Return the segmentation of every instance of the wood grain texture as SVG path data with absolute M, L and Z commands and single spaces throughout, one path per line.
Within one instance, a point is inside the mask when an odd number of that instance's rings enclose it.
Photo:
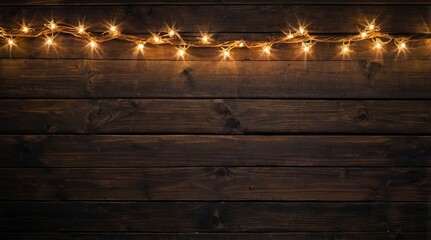
M 1 234 L 9 240 L 27 240 L 31 239 L 56 240 L 60 239 L 65 240 L 116 240 L 120 239 L 127 240 L 144 240 L 148 239 L 161 240 L 271 240 L 275 239 L 298 240 L 326 240 L 330 239 L 345 240 L 361 240 L 365 239 L 376 240 L 420 240 L 427 239 L 428 233 L 419 233 L 415 234 L 409 233 L 334 233 L 195 233 L 187 234 L 179 233 L 163 234 L 127 233 L 123 234 L 107 233 L 41 233 L 34 232 L 36 233 L 6 233 Z
M 147 100 L 130 99 L 126 100 L 0 100 L 0 133 L 7 133 L 185 133 L 211 133 L 222 134 L 265 133 L 396 133 L 431 133 L 431 101 L 360 101 L 346 100 L 342 101 L 334 100 L 238 100 L 234 99 L 164 100 L 157 99 Z
M 309 232 L 409 232 L 426 233 L 429 225 L 429 203 L 346 203 L 338 202 L 334 203 L 322 202 L 318 203 L 304 202 L 172 202 L 108 203 L 81 203 L 67 202 L 61 203 L 3 202 L 0 206 L 0 231 L 90 231 L 147 232 L 156 233 L 165 232 L 286 232 L 290 231 Z
M 146 44 L 143 52 L 137 51 L 135 42 L 127 42 L 119 40 L 113 40 L 100 44 L 96 50 L 91 50 L 87 41 L 67 35 L 58 35 L 55 39 L 55 45 L 47 49 L 44 38 L 32 38 L 22 39 L 17 42 L 17 47 L 11 48 L 0 48 L 0 59 L 89 59 L 136 60 L 156 60 L 183 61 L 177 57 L 178 48 L 168 45 L 156 45 Z M 408 51 L 399 51 L 393 43 L 385 45 L 383 50 L 376 51 L 371 40 L 362 42 L 353 42 L 350 47 L 352 51 L 349 55 L 341 54 L 341 43 L 317 43 L 306 56 L 303 52 L 301 43 L 291 44 L 277 44 L 272 46 L 271 55 L 263 54 L 261 48 L 248 49 L 244 48 L 237 48 L 232 50 L 228 61 L 261 61 L 263 65 L 267 61 L 291 60 L 306 61 L 318 60 L 355 61 L 359 60 L 391 63 L 404 60 L 431 60 L 431 52 L 427 40 L 410 41 L 407 43 Z M 196 48 L 190 47 L 184 59 L 188 61 L 213 61 L 224 62 L 220 47 L 206 47 Z M 269 37 L 284 37 L 282 33 L 267 34 L 263 33 L 219 33 L 212 36 L 214 43 L 244 39 L 248 41 L 268 41 Z M 182 35 L 186 41 L 195 42 L 201 37 L 201 33 L 186 33 Z M 345 37 L 347 34 L 321 34 L 315 35 L 322 38 Z M 143 36 L 148 37 L 149 33 Z
M 0 60 L 0 98 L 123 98 L 158 98 L 284 98 L 411 98 L 431 99 L 431 61 L 400 61 L 390 62 L 368 61 L 308 61 L 276 61 L 264 62 L 256 61 L 230 62 L 194 61 L 183 62 L 169 61 L 124 61 L 102 60 Z
M 106 22 L 115 19 L 117 24 L 121 24 L 121 31 L 128 33 L 141 33 L 156 32 L 165 27 L 165 23 L 170 24 L 176 23 L 181 32 L 193 32 L 198 33 L 199 31 L 220 32 L 279 32 L 283 29 L 287 30 L 290 26 L 297 27 L 299 20 L 310 24 L 309 31 L 313 33 L 358 33 L 357 27 L 377 17 L 378 23 L 382 23 L 381 28 L 383 32 L 400 33 L 423 33 L 428 31 L 426 24 L 430 19 L 430 11 L 431 5 L 407 5 L 400 7 L 396 5 L 205 5 L 157 5 L 135 6 L 130 5 L 116 6 L 43 6 L 38 7 L 26 6 L 0 7 L 0 20 L 4 28 L 18 28 L 24 18 L 27 22 L 31 21 L 37 26 L 51 17 L 70 24 L 78 24 L 79 19 L 84 20 L 87 24 L 92 26 L 90 31 L 106 32 Z
M 92 200 L 138 201 L 159 201 L 163 200 L 176 201 L 325 201 L 430 201 L 429 191 L 431 184 L 431 170 L 427 168 L 353 168 L 265 167 L 253 168 L 235 167 L 209 167 L 203 168 L 189 167 L 187 168 L 161 168 L 139 169 L 132 168 L 100 169 L 77 168 L 39 169 L 30 168 L 22 169 L 0 169 L 0 200 L 44 200 L 48 201 L 67 200 L 81 201 Z
M 404 137 L 394 136 L 223 136 L 199 135 L 195 136 L 181 135 L 155 135 L 149 136 L 121 135 L 108 135 L 104 136 L 92 135 L 55 136 L 43 135 L 1 135 L 0 140 L 0 167 L 105 167 L 173 167 L 212 166 L 216 167 L 233 166 L 360 166 L 375 166 L 385 167 L 404 166 L 408 167 L 419 166 L 431 166 L 431 137 L 408 136 Z
M 210 4 L 259 4 L 263 5 L 270 4 L 429 4 L 429 0 L 416 0 L 412 1 L 404 0 L 377 0 L 373 1 L 369 0 L 365 1 L 357 0 L 264 0 L 266 1 L 258 0 L 200 0 L 198 1 L 190 0 L 117 0 L 44 0 L 0 0 L 0 5 L 8 6 L 31 5 L 87 5 L 137 5 L 160 4 L 187 4 L 191 5 Z

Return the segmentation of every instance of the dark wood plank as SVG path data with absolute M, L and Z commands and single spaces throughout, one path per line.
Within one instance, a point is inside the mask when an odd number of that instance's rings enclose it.
M 314 33 L 343 33 L 358 33 L 357 26 L 376 18 L 381 25 L 382 31 L 394 33 L 423 33 L 428 31 L 426 24 L 428 22 L 431 5 L 406 5 L 402 7 L 394 5 L 279 5 L 157 5 L 135 6 L 130 5 L 114 6 L 42 6 L 38 7 L 26 6 L 0 7 L 0 20 L 4 28 L 19 28 L 18 23 L 22 23 L 23 19 L 41 27 L 50 18 L 54 18 L 70 24 L 78 24 L 78 19 L 84 20 L 87 24 L 92 26 L 90 30 L 102 32 L 106 31 L 106 21 L 115 19 L 117 23 L 121 23 L 121 31 L 129 33 L 141 33 L 151 31 L 156 32 L 165 27 L 165 23 L 171 24 L 175 23 L 181 32 L 197 32 L 201 31 L 220 32 L 279 32 L 283 29 L 287 30 L 289 24 L 297 28 L 298 20 L 310 23 L 309 30 Z
M 206 4 L 260 4 L 264 5 L 269 4 L 429 4 L 429 1 L 425 0 L 416 0 L 412 1 L 404 0 L 375 0 L 373 1 L 369 0 L 365 1 L 361 0 L 264 0 L 266 1 L 258 0 L 201 0 L 197 1 L 189 0 L 144 0 L 146 1 L 138 0 L 66 0 L 68 1 L 62 0 L 2 0 L 0 4 L 5 6 L 24 5 L 137 5 L 160 4 L 191 4 L 195 5 Z
M 71 200 L 75 201 L 96 200 L 137 201 L 160 201 L 164 200 L 189 201 L 306 201 L 428 201 L 431 182 L 431 170 L 427 168 L 347 168 L 271 167 L 209 167 L 203 168 L 189 167 L 187 168 L 147 168 L 143 169 L 129 168 L 59 168 L 55 169 L 15 168 L 0 169 L 0 200 Z
M 0 231 L 84 231 L 153 232 L 284 232 L 288 231 L 333 232 L 358 232 L 362 231 L 371 232 L 427 232 L 429 221 L 429 203 L 342 203 L 278 202 L 176 202 L 104 203 L 51 203 L 3 202 L 0 206 Z
M 36 58 L 59 59 L 117 59 L 128 60 L 132 59 L 155 60 L 177 60 L 177 48 L 169 45 L 155 45 L 147 44 L 143 52 L 137 51 L 135 43 L 118 40 L 114 40 L 99 44 L 96 51 L 88 47 L 88 42 L 81 39 L 74 38 L 69 35 L 60 35 L 55 38 L 55 46 L 46 47 L 44 37 L 17 40 L 17 45 L 11 49 L 7 47 L 0 49 L 0 59 L 32 59 Z M 263 54 L 261 48 L 248 49 L 244 48 L 237 48 L 231 51 L 231 55 L 229 60 L 246 61 L 262 61 L 262 65 L 269 60 L 297 60 L 301 61 L 308 60 L 342 60 L 346 61 L 357 60 L 369 60 L 383 63 L 386 59 L 390 64 L 395 60 L 430 60 L 431 54 L 427 40 L 420 40 L 407 42 L 408 50 L 400 52 L 394 44 L 390 43 L 384 46 L 384 50 L 378 51 L 372 48 L 374 47 L 372 40 L 361 42 L 353 42 L 349 48 L 353 51 L 347 55 L 341 54 L 341 43 L 318 43 L 312 47 L 310 52 L 306 57 L 303 52 L 301 43 L 289 44 L 277 44 L 272 46 L 271 55 Z M 221 53 L 221 48 L 217 47 L 210 47 L 192 48 L 187 49 L 186 61 L 223 61 L 223 57 Z M 219 43 L 227 41 L 235 41 L 241 39 L 246 39 L 250 41 L 269 41 L 268 34 L 223 33 L 213 35 L 215 43 Z M 184 34 L 186 41 L 196 42 L 200 34 Z M 343 34 L 326 34 L 327 37 L 346 36 Z M 278 37 L 283 37 L 282 34 L 271 34 L 271 36 Z
M 157 98 L 220 98 L 224 97 L 235 98 L 397 98 L 431 98 L 431 61 L 392 61 L 388 62 L 370 61 L 308 61 L 273 61 L 267 62 L 257 61 L 232 62 L 190 61 L 186 62 L 166 61 L 57 60 L 0 60 L 0 98 L 112 98 L 132 97 Z
M 12 136 L 2 135 L 0 139 L 0 167 L 150 167 L 231 166 L 378 166 L 382 167 L 405 166 L 431 166 L 431 137 L 424 137 L 408 136 L 404 137 L 392 136 L 206 136 L 202 135 L 192 136 L 183 135 L 121 136 L 110 135 L 104 136 L 90 135 L 56 136 L 38 135 Z
M 143 240 L 147 239 L 162 240 L 271 240 L 275 239 L 296 240 L 317 240 L 340 239 L 361 240 L 365 239 L 376 240 L 422 240 L 427 238 L 428 234 L 426 233 L 374 233 L 289 233 L 196 233 L 188 234 L 180 233 L 162 234 L 128 233 L 124 234 L 106 233 L 36 233 L 2 233 L 2 235 L 9 240 L 27 240 L 32 239 L 36 240 L 40 239 L 47 240 L 56 240 L 60 239 L 65 240 L 116 240 L 120 239 L 127 240 Z
M 333 100 L 265 100 L 211 99 L 187 100 L 153 99 L 149 100 L 125 99 L 115 100 L 0 100 L 0 133 L 138 133 L 231 133 L 235 134 L 244 133 L 380 133 L 405 134 L 431 133 L 431 101 L 381 101 Z

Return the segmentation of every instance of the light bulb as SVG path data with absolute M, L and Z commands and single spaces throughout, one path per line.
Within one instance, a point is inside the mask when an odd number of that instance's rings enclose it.
M 363 31 L 365 32 L 361 32 L 361 35 L 362 39 L 366 38 L 367 36 L 367 32 Z
M 271 50 L 270 46 L 265 46 L 263 49 L 263 53 L 268 54 L 272 53 L 271 52 Z
M 24 33 L 28 33 L 29 32 L 29 28 L 26 26 L 22 26 L 21 31 Z
M 57 25 L 54 21 L 53 19 L 50 23 L 49 21 L 49 28 L 52 30 L 56 29 Z
M 304 43 L 303 44 L 302 48 L 305 53 L 308 53 L 309 52 L 311 47 L 308 45 Z
M 175 30 L 171 29 L 170 29 L 168 33 L 169 37 L 173 38 L 176 34 Z
M 290 33 L 286 36 L 288 38 L 286 39 L 290 39 L 294 38 L 294 35 Z
M 377 49 L 381 49 L 382 48 L 382 44 L 378 42 L 375 44 L 375 48 Z
M 343 54 L 346 54 L 350 52 L 349 46 L 343 46 L 342 49 Z
M 46 40 L 46 44 L 48 45 L 52 45 L 54 43 L 52 38 L 51 37 L 47 37 Z
M 110 25 L 110 31 L 112 32 L 116 32 L 117 31 L 117 27 L 112 25 L 111 27 Z
M 180 57 L 184 57 L 186 52 L 185 49 L 181 48 L 179 50 L 178 48 L 177 55 Z
M 97 44 L 94 40 L 91 40 L 90 43 L 89 43 L 92 48 L 94 48 L 98 45 Z
M 407 49 L 407 46 L 405 42 L 401 42 L 398 46 L 399 51 L 400 50 L 404 50 Z
M 203 36 L 202 34 L 201 41 L 203 44 L 207 44 L 211 41 L 209 41 L 209 36 L 205 34 Z
M 137 44 L 138 51 L 139 50 L 143 50 L 144 48 L 144 43 L 141 42 Z
M 230 51 L 226 49 L 224 49 L 222 50 L 223 58 L 228 58 L 230 55 Z
M 242 47 L 240 48 L 244 47 L 244 42 L 240 42 L 239 45 L 239 47 Z
M 13 46 L 15 42 L 14 41 L 13 39 L 8 39 L 8 44 L 11 46 Z
M 78 26 L 77 30 L 78 28 L 78 33 L 81 34 L 83 34 L 85 31 L 85 27 L 82 25 Z
M 302 27 L 301 28 L 300 26 L 298 31 L 300 35 L 303 35 L 304 34 L 306 30 Z
M 153 39 L 155 43 L 159 43 L 161 41 L 160 38 L 161 37 L 155 36 L 154 35 Z
M 374 30 L 375 29 L 375 25 L 373 24 L 369 24 L 368 28 L 371 30 Z

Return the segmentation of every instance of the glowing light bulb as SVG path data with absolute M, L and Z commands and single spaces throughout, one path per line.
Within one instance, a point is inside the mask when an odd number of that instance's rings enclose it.
M 178 48 L 177 55 L 177 56 L 182 57 L 184 57 L 186 53 L 186 50 L 184 48 L 180 48 L 179 50 Z
M 117 27 L 113 25 L 111 26 L 110 27 L 110 31 L 112 32 L 116 32 L 117 31 Z
M 49 21 L 49 26 L 48 27 L 52 30 L 56 29 L 57 25 L 54 21 L 53 19 L 50 23 Z
M 80 27 L 79 25 L 77 29 L 79 34 L 83 34 L 85 31 L 85 27 L 82 25 L 80 25 Z
M 407 49 L 407 46 L 405 42 L 401 42 L 398 46 L 399 51 L 400 50 L 404 50 Z
M 373 24 L 369 24 L 368 27 L 369 30 L 374 30 L 375 29 L 375 25 Z
M 363 40 L 364 39 L 367 37 L 367 32 L 363 31 L 365 32 L 361 32 L 361 36 Z
M 230 51 L 226 49 L 223 49 L 222 52 L 224 60 L 225 59 L 229 57 L 230 55 Z
M 155 43 L 160 43 L 161 41 L 160 37 L 156 36 L 154 36 L 153 39 Z
M 201 41 L 203 44 L 208 44 L 210 41 L 209 36 L 205 34 L 203 36 L 202 34 Z
M 349 46 L 343 46 L 342 49 L 342 53 L 345 54 L 349 53 L 350 51 L 350 50 Z
M 378 42 L 376 43 L 375 44 L 375 48 L 377 49 L 381 49 L 382 48 L 382 44 Z
M 301 27 L 300 26 L 298 31 L 300 35 L 303 35 L 305 32 L 306 31 L 305 28 Z
M 173 38 L 176 34 L 175 30 L 171 29 L 170 29 L 168 33 L 169 37 Z
M 53 45 L 54 42 L 52 38 L 51 37 L 47 37 L 46 40 L 46 44 L 49 45 Z
M 11 46 L 13 46 L 15 43 L 16 42 L 12 39 L 8 39 L 8 44 Z
M 311 43 L 307 43 L 309 44 L 303 42 L 302 45 L 302 51 L 303 49 L 304 53 L 308 53 L 311 49 Z
M 28 33 L 30 31 L 28 27 L 24 25 L 24 26 L 21 27 L 21 31 L 24 33 Z
M 91 47 L 91 48 L 95 48 L 97 45 L 97 43 L 93 40 L 91 40 L 89 44 Z
M 242 47 L 240 48 L 244 47 L 244 42 L 240 42 L 239 45 L 239 47 Z
M 290 33 L 286 36 L 287 39 L 291 39 L 294 38 L 294 35 Z
M 144 43 L 141 42 L 137 44 L 137 49 L 139 50 L 143 50 L 144 48 Z
M 271 52 L 271 50 L 270 46 L 267 46 L 263 47 L 263 53 L 268 54 L 272 53 Z

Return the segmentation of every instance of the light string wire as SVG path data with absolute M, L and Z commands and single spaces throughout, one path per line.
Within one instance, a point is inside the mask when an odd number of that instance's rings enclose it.
M 8 31 L 0 27 L 0 38 L 4 39 L 10 47 L 16 46 L 18 39 L 27 38 L 36 38 L 44 36 L 48 45 L 52 45 L 57 35 L 61 33 L 71 35 L 75 37 L 87 40 L 92 48 L 98 44 L 116 39 L 129 42 L 134 42 L 139 50 L 143 51 L 145 44 L 162 45 L 168 44 L 176 47 L 178 56 L 183 58 L 188 48 L 193 47 L 212 47 L 221 48 L 223 57 L 229 57 L 230 51 L 236 48 L 249 48 L 247 49 L 261 48 L 263 53 L 271 54 L 271 47 L 275 44 L 283 44 L 302 43 L 302 50 L 306 53 L 317 43 L 341 43 L 341 53 L 348 53 L 352 51 L 350 47 L 351 43 L 370 40 L 374 43 L 374 48 L 379 49 L 392 41 L 399 50 L 403 50 L 407 48 L 407 43 L 412 41 L 427 40 L 431 39 L 431 34 L 427 33 L 419 34 L 393 35 L 382 32 L 379 27 L 375 25 L 374 21 L 370 23 L 357 34 L 329 36 L 327 35 L 310 35 L 304 27 L 300 27 L 294 32 L 284 32 L 284 37 L 276 37 L 269 41 L 246 41 L 242 39 L 230 41 L 216 41 L 212 39 L 212 35 L 202 33 L 200 37 L 195 41 L 186 41 L 175 28 L 167 26 L 167 31 L 162 34 L 154 34 L 150 37 L 142 37 L 134 35 L 121 33 L 118 27 L 114 25 L 109 26 L 108 30 L 97 36 L 91 32 L 83 25 L 74 26 L 69 24 L 60 23 L 56 23 L 52 20 L 39 29 L 31 28 L 23 24 L 19 30 Z

